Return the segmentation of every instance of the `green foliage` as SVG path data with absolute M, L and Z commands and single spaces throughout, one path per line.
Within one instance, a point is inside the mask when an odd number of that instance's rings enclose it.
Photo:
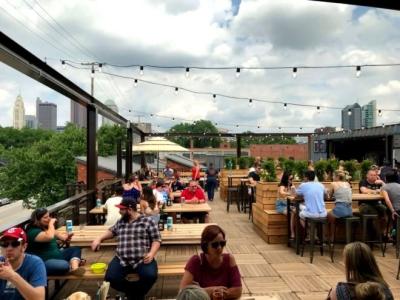
M 247 157 L 240 157 L 238 160 L 239 169 L 244 169 L 248 168 L 248 162 Z
M 294 169 L 297 176 L 301 181 L 304 177 L 304 175 L 308 168 L 308 164 L 307 161 L 303 160 L 297 160 L 299 161 L 295 161 Z
M 331 180 L 333 176 L 333 172 L 338 169 L 339 165 L 339 161 L 336 159 L 328 159 L 326 162 L 326 172 Z
M 7 160 L 7 165 L 0 169 L 0 186 L 2 187 L 1 194 L 14 200 L 21 199 L 28 204 L 28 199 L 33 197 L 37 202 L 37 206 L 46 206 L 52 204 L 65 198 L 65 185 L 70 182 L 74 182 L 76 177 L 75 156 L 85 155 L 86 149 L 86 139 L 84 130 L 69 124 L 63 133 L 54 133 L 50 139 L 38 141 L 31 145 L 20 148 L 14 148 L 5 152 L 1 156 Z
M 208 133 L 218 133 L 218 129 L 213 125 L 213 123 L 207 120 L 200 120 L 193 123 L 181 123 L 174 126 L 170 128 L 167 132 L 170 133 L 201 133 L 199 134 Z M 212 147 L 216 148 L 220 146 L 221 140 L 220 138 L 215 137 L 211 138 L 206 136 L 204 137 L 197 137 L 193 138 L 194 147 L 199 148 Z M 181 137 L 172 137 L 171 140 L 179 144 L 184 147 L 189 148 L 190 146 L 190 137 L 179 136 Z
M 354 180 L 355 177 L 355 174 L 357 170 L 357 161 L 355 160 L 349 160 L 344 162 L 344 168 Z
M 20 130 L 9 127 L 4 128 L 0 127 L 0 143 L 5 149 L 20 148 L 30 146 L 39 141 L 48 140 L 56 133 L 50 130 L 24 128 Z
M 105 156 L 116 155 L 117 151 L 117 144 L 120 139 L 124 143 L 126 140 L 126 129 L 120 126 L 116 125 L 105 125 L 100 127 L 97 133 L 98 134 L 97 138 L 98 142 L 98 156 Z
M 276 181 L 276 173 L 275 166 L 273 161 L 268 160 L 264 162 L 263 163 L 262 165 L 263 171 L 260 176 L 264 181 L 271 182 Z
M 296 165 L 294 160 L 288 159 L 287 160 L 283 160 L 281 163 L 282 169 L 285 171 L 289 172 L 289 173 L 294 175 L 295 168 L 295 164 Z
M 295 144 L 296 142 L 294 138 L 290 137 L 273 137 L 267 136 L 269 137 L 263 136 L 252 136 L 253 132 L 249 131 L 245 131 L 244 133 L 250 134 L 247 136 L 243 136 L 241 139 L 241 147 L 246 148 L 247 148 L 251 145 L 256 144 Z M 230 143 L 231 147 L 236 147 L 236 142 L 232 142 Z
M 224 160 L 225 164 L 225 168 L 228 169 L 234 169 L 236 164 L 236 158 L 234 157 L 225 157 Z
M 325 174 L 326 170 L 327 162 L 324 160 L 318 160 L 314 165 L 314 169 L 317 177 L 319 181 L 324 181 Z
M 373 162 L 372 161 L 367 159 L 367 160 L 362 161 L 360 165 L 361 177 L 364 178 L 366 177 L 366 175 L 373 164 Z

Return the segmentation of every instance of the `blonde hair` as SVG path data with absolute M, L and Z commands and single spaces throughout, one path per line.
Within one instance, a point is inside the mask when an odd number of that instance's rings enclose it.
M 346 181 L 347 177 L 346 179 L 346 175 L 345 171 L 337 170 L 334 172 L 334 176 L 340 180 L 338 181 Z
M 87 293 L 83 292 L 76 292 L 72 294 L 66 299 L 69 300 L 91 300 L 91 298 Z
M 346 245 L 343 251 L 346 274 L 346 278 L 347 282 L 358 283 L 363 283 L 369 281 L 376 282 L 388 287 L 388 285 L 384 279 L 381 273 L 377 264 L 374 256 L 369 246 L 364 243 L 360 242 L 354 242 Z
M 357 284 L 355 287 L 355 291 L 356 299 L 359 300 L 385 300 L 386 296 L 383 288 L 381 284 L 375 282 L 367 281 L 368 282 Z

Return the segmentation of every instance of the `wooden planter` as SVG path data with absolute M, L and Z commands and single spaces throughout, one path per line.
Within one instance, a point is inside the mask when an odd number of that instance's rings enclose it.
M 220 199 L 224 201 L 228 200 L 227 199 L 227 195 L 228 177 L 230 175 L 240 175 L 244 176 L 244 177 L 248 175 L 248 169 L 232 170 L 230 170 L 222 169 L 219 175 L 219 182 L 220 180 L 219 187 Z M 232 184 L 236 186 L 240 185 L 240 178 L 233 178 Z

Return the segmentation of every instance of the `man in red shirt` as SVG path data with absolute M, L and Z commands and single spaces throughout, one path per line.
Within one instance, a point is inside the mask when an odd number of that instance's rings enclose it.
M 189 181 L 189 186 L 182 191 L 181 197 L 185 199 L 185 203 L 194 204 L 204 203 L 207 202 L 206 196 L 202 188 L 198 185 L 197 181 L 193 180 Z M 190 219 L 195 219 L 199 218 L 199 222 L 202 223 L 207 223 L 209 222 L 209 218 L 208 213 L 183 213 L 182 216 L 183 222 L 185 223 Z

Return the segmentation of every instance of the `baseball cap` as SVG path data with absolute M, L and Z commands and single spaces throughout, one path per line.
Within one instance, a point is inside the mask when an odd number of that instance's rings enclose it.
M 20 241 L 22 240 L 25 242 L 27 242 L 27 237 L 25 232 L 22 228 L 14 227 L 13 227 L 4 232 L 0 239 L 7 238 L 11 238 L 16 239 Z
M 137 201 L 133 198 L 123 198 L 120 204 L 114 205 L 117 207 L 123 209 L 132 208 L 136 208 L 137 204 Z

